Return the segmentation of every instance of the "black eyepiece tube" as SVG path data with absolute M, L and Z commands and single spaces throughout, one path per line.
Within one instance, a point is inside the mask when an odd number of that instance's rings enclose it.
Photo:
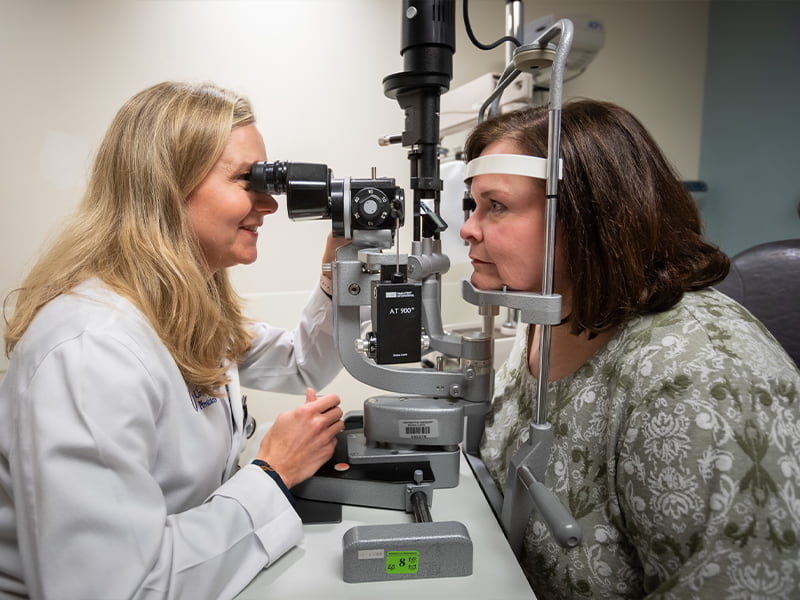
M 256 162 L 252 164 L 250 175 L 250 188 L 254 191 L 258 193 L 285 194 L 286 190 L 286 184 L 287 180 L 286 173 L 288 163 L 277 161 L 272 163 L 266 162 Z
M 287 194 L 287 210 L 291 220 L 320 219 L 331 218 L 330 182 L 331 173 L 326 164 L 312 163 L 300 163 L 276 161 L 271 163 L 267 162 L 253 162 L 250 173 L 250 188 L 257 193 Z

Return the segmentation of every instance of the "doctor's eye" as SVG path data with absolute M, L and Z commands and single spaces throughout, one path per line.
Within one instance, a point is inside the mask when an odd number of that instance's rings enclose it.
M 245 189 L 249 191 L 251 188 L 251 176 L 249 171 L 244 173 L 242 173 L 235 177 L 236 181 L 241 181 L 244 183 Z

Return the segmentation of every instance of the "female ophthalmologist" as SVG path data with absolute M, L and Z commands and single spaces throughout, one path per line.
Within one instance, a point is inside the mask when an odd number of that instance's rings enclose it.
M 308 477 L 331 456 L 342 424 L 338 395 L 315 396 L 313 391 L 328 383 L 340 369 L 332 333 L 332 301 L 320 288 L 315 289 L 294 332 L 246 320 L 225 268 L 255 261 L 259 226 L 278 207 L 271 195 L 252 192 L 245 177 L 253 162 L 267 159 L 249 102 L 217 86 L 161 83 L 136 94 L 116 115 L 98 152 L 85 197 L 75 217 L 21 285 L 5 336 L 11 366 L 0 388 L 0 596 L 86 600 L 94 598 L 232 598 L 260 571 L 300 541 L 303 530 L 287 489 Z M 255 463 L 239 469 L 238 461 L 244 442 L 244 414 L 240 385 L 307 395 L 306 404 L 279 416 L 260 444 Z M 331 261 L 336 244 L 329 237 L 323 261 Z

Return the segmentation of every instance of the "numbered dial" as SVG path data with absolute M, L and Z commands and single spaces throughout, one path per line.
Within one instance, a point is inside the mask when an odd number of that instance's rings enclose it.
M 363 226 L 369 228 L 382 226 L 386 221 L 389 215 L 391 206 L 390 201 L 386 194 L 382 190 L 372 187 L 365 187 L 358 191 L 352 198 L 353 219 Z

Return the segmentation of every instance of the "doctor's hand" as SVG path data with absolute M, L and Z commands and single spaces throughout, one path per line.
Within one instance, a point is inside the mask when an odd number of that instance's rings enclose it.
M 322 264 L 329 263 L 335 260 L 336 256 L 336 250 L 340 247 L 351 243 L 351 241 L 343 237 L 333 237 L 332 233 L 328 233 L 325 247 L 322 258 Z
M 336 443 L 336 434 L 344 428 L 340 398 L 334 394 L 328 394 L 318 398 L 313 390 L 309 388 L 306 392 L 306 402 L 294 410 L 280 414 L 262 440 L 256 458 L 267 461 L 280 476 L 286 486 L 290 488 L 311 476 L 333 455 Z

